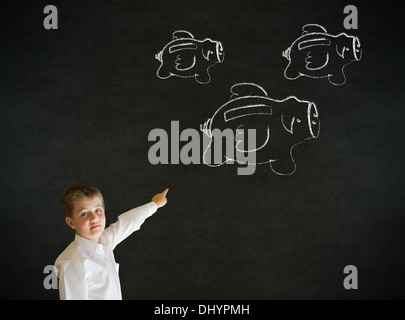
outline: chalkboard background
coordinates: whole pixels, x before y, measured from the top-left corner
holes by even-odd
[[[403,24],[395,4],[378,5],[367,2],[328,1],[36,1],[8,3],[1,20],[0,130],[1,170],[1,299],[58,299],[58,290],[44,290],[44,266],[51,264],[75,236],[66,225],[59,203],[63,194],[73,184],[91,184],[100,188],[105,198],[107,223],[113,223],[119,214],[150,201],[155,194],[169,187],[169,202],[115,250],[124,299],[372,299],[405,298],[404,143],[404,101]],[[321,129],[319,137],[296,147],[293,154],[298,168],[292,176],[280,176],[271,171],[269,165],[258,166],[253,176],[239,176],[235,164],[212,169],[203,164],[151,165],[148,160],[148,150],[155,143],[147,141],[149,132],[158,127],[170,132],[170,121],[180,121],[180,130],[198,127],[229,99],[231,86],[239,82],[253,82],[263,87],[272,98],[280,99],[292,95],[316,102],[320,114]],[[322,24],[331,35],[345,32],[359,37],[363,48],[362,60],[346,67],[347,83],[342,86],[331,85],[327,79],[300,78],[294,81],[287,80],[283,74],[288,61],[280,55],[301,33],[302,26],[309,23]],[[174,30],[188,30],[198,39],[209,38],[223,42],[225,61],[211,68],[211,83],[201,85],[194,80],[175,77],[163,80],[155,76],[160,63],[154,57],[170,40]],[[343,9],[348,4],[356,4],[359,14],[359,30],[345,30]],[[359,273],[359,290],[346,290],[343,285],[345,265],[356,265]],[[45,30],[43,8],[50,3],[58,8],[58,30]]]

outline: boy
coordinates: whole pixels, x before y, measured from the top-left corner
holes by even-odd
[[[122,300],[118,269],[118,265],[115,261],[113,251],[116,246],[133,232],[139,229],[145,220],[167,203],[167,189],[153,197],[151,202],[122,214],[118,217],[118,221],[105,229],[105,209],[103,197],[99,189],[92,186],[78,185],[70,188],[62,198],[62,207],[67,225],[76,231],[75,239],[59,256],[55,262],[55,267],[59,280],[60,299],[105,299]]]

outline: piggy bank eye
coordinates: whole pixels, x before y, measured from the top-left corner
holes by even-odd
[[[297,118],[296,121],[298,123],[302,122],[301,121],[301,119]]]

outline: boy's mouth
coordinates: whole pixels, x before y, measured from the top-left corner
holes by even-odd
[[[91,225],[90,229],[95,229],[101,227],[101,225],[99,224],[96,225],[92,226]]]

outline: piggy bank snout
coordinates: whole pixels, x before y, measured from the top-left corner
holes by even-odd
[[[308,117],[308,124],[310,132],[312,138],[316,138],[319,136],[320,128],[319,114],[316,106],[314,102],[309,102],[308,105],[307,113]]]
[[[206,40],[202,42],[202,52],[203,56],[206,60],[211,62],[214,63],[222,63],[224,59],[224,53],[222,43],[219,41],[214,41],[210,39],[206,39]]]
[[[218,62],[222,63],[224,60],[224,55],[223,46],[221,42],[220,41],[216,41],[216,55]]]
[[[362,51],[360,41],[358,37],[354,37],[353,40],[353,52],[355,60],[356,61],[360,61],[362,55]]]

